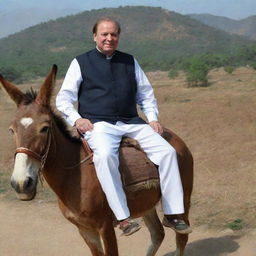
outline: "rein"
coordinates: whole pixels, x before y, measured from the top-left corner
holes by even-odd
[[[66,169],[72,169],[80,165],[88,160],[92,158],[93,154],[90,154],[87,156],[82,160],[78,163],[72,166],[66,166],[62,168]]]
[[[88,153],[88,156],[87,156],[82,160],[78,163],[72,166],[69,166],[63,168],[65,169],[71,169],[76,167],[85,162],[93,157],[93,152],[85,139],[83,139],[83,137],[78,130],[77,130],[81,137],[82,145],[85,152]]]

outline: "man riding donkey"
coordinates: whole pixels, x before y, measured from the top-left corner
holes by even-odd
[[[56,99],[56,106],[70,124],[76,127],[86,140],[93,151],[93,160],[97,175],[110,207],[118,221],[123,234],[128,236],[139,230],[141,226],[135,221],[130,219],[130,212],[127,205],[126,196],[124,192],[119,171],[119,159],[118,152],[120,143],[123,136],[135,139],[151,161],[158,166],[162,199],[162,205],[164,214],[163,225],[169,227],[182,234],[191,233],[191,228],[177,215],[184,213],[183,192],[175,149],[161,136],[163,129],[157,118],[158,112],[156,101],[152,87],[145,74],[133,56],[117,50],[121,30],[118,22],[110,18],[100,18],[93,27],[93,38],[96,44],[96,48],[75,58],[71,63]],[[148,120],[148,124],[139,117],[136,108],[138,103]],[[78,112],[73,104],[78,101]]]

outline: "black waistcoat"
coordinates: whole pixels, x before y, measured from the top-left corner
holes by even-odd
[[[138,117],[136,106],[136,99],[137,83],[135,77],[135,70],[134,59],[131,55],[117,51],[115,53],[111,59],[106,59],[105,55],[101,53],[96,49],[88,52],[77,57],[76,58],[80,66],[82,76],[83,80],[80,86],[78,97],[78,111],[81,116],[88,119],[93,123],[100,121],[106,121],[114,124],[117,121],[122,121],[126,123],[141,124],[146,122]]]

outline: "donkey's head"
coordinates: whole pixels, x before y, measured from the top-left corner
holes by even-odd
[[[50,102],[58,66],[54,65],[51,70],[40,89],[38,95],[33,91],[25,93],[21,91],[14,85],[5,79],[0,74],[0,80],[4,88],[13,101],[17,104],[17,112],[13,121],[10,127],[10,130],[14,136],[17,149],[16,150],[14,168],[11,180],[11,185],[15,190],[19,199],[24,200],[32,200],[36,193],[36,189],[38,178],[38,173],[47,155],[51,138],[50,127],[51,127]]]

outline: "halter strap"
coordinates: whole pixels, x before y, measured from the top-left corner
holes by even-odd
[[[17,153],[24,153],[41,162],[42,158],[42,156],[31,150],[27,148],[23,147],[18,147],[20,148],[17,148],[15,152],[15,157]]]
[[[34,151],[28,148],[24,147],[20,147],[16,148],[15,154],[14,157],[15,157],[17,153],[24,153],[33,158],[41,162],[41,169],[43,169],[50,146],[51,140],[51,131],[49,131],[47,142],[46,151],[43,155],[40,155]],[[91,149],[86,140],[82,139],[82,146],[84,150],[88,155],[86,157],[76,164],[72,166],[66,166],[62,168],[66,169],[71,169],[76,167],[80,165],[93,157],[93,153]]]
[[[20,147],[16,148],[14,157],[15,157],[17,153],[24,153],[33,158],[37,160],[41,163],[41,169],[43,169],[50,147],[51,141],[51,125],[50,123],[50,128],[47,137],[47,142],[45,150],[45,152],[41,155],[30,149],[25,147]]]

